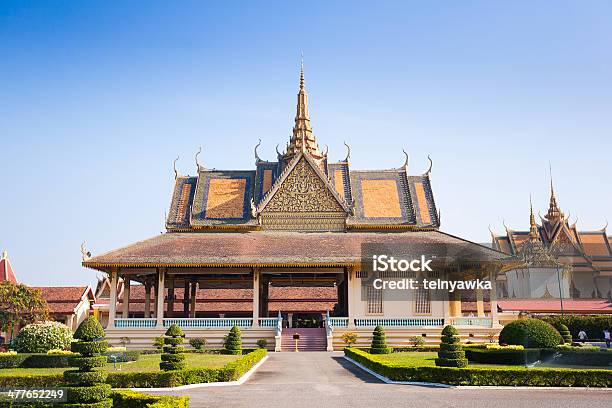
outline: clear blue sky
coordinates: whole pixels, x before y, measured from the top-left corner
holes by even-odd
[[[432,182],[444,230],[478,242],[489,241],[488,224],[501,233],[503,218],[512,228],[527,228],[530,192],[536,209],[545,211],[548,201],[548,162],[552,163],[559,204],[585,229],[598,229],[611,217],[612,51],[612,3],[608,1],[565,1],[317,2],[216,2],[1,1],[0,5],[0,213],[2,217],[0,249],[7,249],[19,279],[28,284],[75,284],[93,282],[96,272],[81,268],[79,245],[85,239],[94,255],[161,232],[173,185],[172,160],[179,154],[182,173],[195,173],[194,152],[203,145],[202,162],[210,168],[253,169],[253,145],[262,138],[261,157],[274,158],[274,145],[287,141],[292,127],[297,89],[300,50],[304,50],[306,74],[314,131],[321,145],[328,144],[332,160],[344,157],[343,139],[352,145],[352,168],[389,168],[403,164],[402,147],[411,154],[410,173],[417,174],[427,169],[427,153],[434,158]]]

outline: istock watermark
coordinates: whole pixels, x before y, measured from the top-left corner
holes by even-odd
[[[399,245],[379,244],[362,245],[362,261],[358,276],[360,280],[362,300],[378,299],[381,295],[385,301],[405,301],[416,297],[409,292],[417,292],[421,298],[426,290],[426,298],[430,300],[448,300],[449,294],[459,291],[470,291],[481,290],[486,292],[494,289],[490,276],[496,265],[487,260],[474,256],[467,246],[462,245],[432,244]]]

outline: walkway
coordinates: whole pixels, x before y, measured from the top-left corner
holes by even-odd
[[[210,387],[171,393],[178,395],[190,395],[190,408],[211,407],[262,407],[283,408],[292,407],[318,408],[335,407],[365,408],[416,407],[448,407],[483,408],[500,407],[527,408],[548,407],[555,408],[572,407],[606,408],[610,406],[611,393],[598,390],[583,391],[579,390],[475,390],[447,389],[385,384],[344,360],[342,353],[311,352],[288,353],[270,353],[270,357],[246,383],[240,386]]]

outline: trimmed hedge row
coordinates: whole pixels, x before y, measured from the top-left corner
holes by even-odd
[[[506,368],[489,368],[473,367],[459,368],[451,367],[399,366],[386,364],[372,360],[369,354],[357,349],[345,348],[344,351],[346,356],[368,368],[394,381],[411,381],[441,383],[455,385],[523,386],[572,386],[595,387],[612,387],[612,376],[608,370],[588,369],[584,370],[562,369],[531,369],[510,367]]]
[[[511,350],[493,349],[466,348],[465,351],[466,356],[470,362],[474,362],[491,364],[514,365],[524,365],[534,363],[540,359],[540,349]]]
[[[109,373],[107,382],[111,384],[113,388],[141,388],[164,387],[172,387],[197,383],[224,382],[237,380],[268,354],[266,349],[257,349],[220,368],[211,368],[189,369],[161,372],[122,373],[114,372]]]
[[[188,408],[189,400],[189,396],[183,396],[179,397],[175,396],[157,396],[145,394],[138,392],[126,390],[112,392],[111,397],[113,400],[113,408]]]
[[[598,315],[592,316],[584,315],[556,315],[554,316],[534,316],[537,318],[547,322],[556,327],[560,324],[567,326],[571,333],[573,338],[577,338],[580,330],[582,329],[586,332],[589,339],[603,339],[603,329],[612,329],[612,315]]]
[[[3,368],[62,368],[71,367],[70,359],[77,354],[57,354],[35,353],[30,353],[4,354],[0,354],[0,369]]]
[[[167,372],[158,371],[154,372],[109,372],[106,381],[114,388],[137,388],[170,387],[197,383],[220,382],[237,380],[268,354],[266,349],[249,349],[247,354],[221,368],[212,368],[190,369]],[[33,388],[56,386],[64,383],[62,374],[37,374],[39,375],[0,376],[0,388],[22,387]]]

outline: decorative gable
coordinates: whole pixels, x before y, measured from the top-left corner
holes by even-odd
[[[264,199],[257,211],[261,216],[261,224],[264,229],[319,231],[336,231],[345,229],[345,222],[348,211],[341,199],[314,164],[310,161],[306,155],[300,154],[287,168]]]

